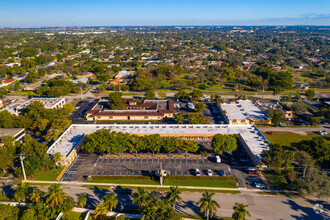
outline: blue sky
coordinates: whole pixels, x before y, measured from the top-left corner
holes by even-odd
[[[132,26],[139,25],[330,25],[330,0],[197,0],[97,0],[0,0],[0,27],[29,27],[52,26],[117,26],[128,25]]]

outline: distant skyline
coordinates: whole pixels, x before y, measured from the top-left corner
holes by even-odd
[[[187,25],[330,25],[330,0],[233,0],[229,1],[219,0],[189,0],[89,0],[60,0],[54,1],[42,0],[0,0],[0,27],[41,27],[64,26],[164,26]]]

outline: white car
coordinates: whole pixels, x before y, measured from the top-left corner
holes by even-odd
[[[327,131],[325,130],[321,130],[317,132],[321,135],[327,135]]]
[[[195,175],[197,176],[201,176],[201,173],[199,169],[197,167],[195,170]]]
[[[207,171],[207,175],[209,176],[213,176],[213,174],[211,170],[209,168]]]

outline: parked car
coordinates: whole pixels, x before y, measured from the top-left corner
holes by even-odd
[[[209,168],[207,171],[207,175],[209,176],[213,176],[213,174],[211,170]]]
[[[222,168],[220,171],[220,175],[222,176],[226,176],[226,174]]]
[[[251,175],[249,176],[248,176],[247,180],[250,182],[260,181],[262,179],[257,175]]]
[[[221,159],[219,155],[218,155],[216,156],[215,157],[215,162],[217,163],[221,163]]]
[[[318,134],[322,135],[326,135],[327,133],[327,131],[325,130],[321,130],[317,132],[319,133]]]
[[[199,169],[197,167],[195,170],[195,176],[201,176],[201,173]]]
[[[246,164],[250,163],[249,162],[249,159],[245,158],[240,158],[240,162]]]
[[[257,172],[256,168],[252,167],[251,167],[247,168],[248,175],[249,174],[257,174]]]
[[[258,181],[256,181],[255,183],[254,181],[254,185],[253,183],[254,187],[262,189],[266,188],[264,187],[266,186],[262,183]]]

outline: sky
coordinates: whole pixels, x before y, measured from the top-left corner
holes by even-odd
[[[330,0],[0,0],[0,27],[42,27],[65,26],[163,26],[192,25],[330,25]]]

